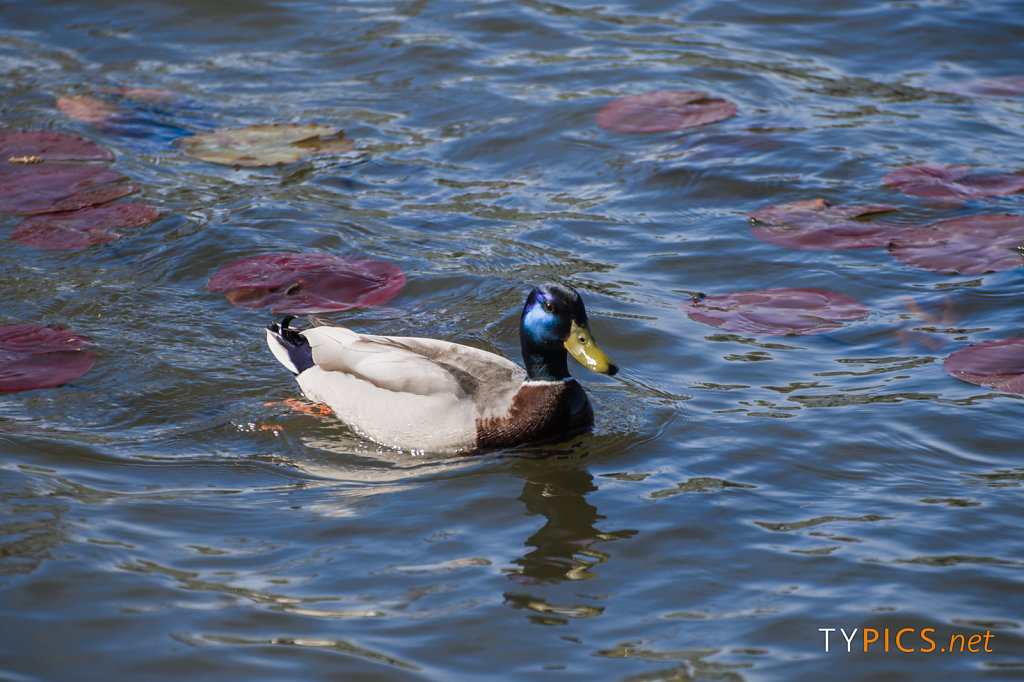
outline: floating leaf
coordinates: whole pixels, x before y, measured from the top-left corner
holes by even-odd
[[[948,356],[943,364],[943,368],[948,374],[967,382],[1010,393],[1024,393],[1024,336],[987,341],[965,347]]]
[[[970,169],[969,165],[955,165],[936,164],[932,165],[911,165],[894,170],[882,177],[882,183],[896,188],[906,194],[929,198],[944,199],[961,201],[965,200],[1004,196],[1024,191],[1024,173],[968,176]]]
[[[738,291],[709,295],[694,299],[681,306],[691,319],[734,332],[770,335],[812,335],[839,328],[846,322],[863,318],[868,312],[866,306],[851,297],[831,291],[814,289],[779,288],[753,291]]]
[[[330,126],[313,124],[280,124],[254,126],[195,135],[177,140],[175,144],[187,155],[200,160],[226,165],[252,167],[269,166],[293,163],[307,156],[338,154],[351,151],[355,145],[352,140],[340,136],[344,133]]]
[[[5,392],[22,391],[61,385],[81,376],[91,368],[95,360],[95,354],[82,349],[93,343],[89,337],[58,326],[37,324],[0,325],[0,390]]]
[[[70,250],[81,249],[115,240],[119,236],[110,230],[145,226],[159,217],[159,211],[149,206],[130,203],[119,203],[88,207],[72,211],[37,215],[24,219],[17,227],[12,235],[13,240],[23,245],[50,250]]]
[[[0,133],[0,165],[9,164],[30,164],[45,161],[108,161],[114,158],[110,151],[94,143],[79,137],[56,131],[9,131]]]
[[[905,227],[879,221],[854,220],[861,216],[898,210],[892,205],[849,205],[831,206],[822,198],[789,204],[768,207],[749,214],[753,220],[766,224],[752,227],[752,235],[764,241],[786,247],[810,250],[847,249],[886,246],[894,235]]]
[[[970,80],[949,84],[938,89],[941,92],[970,96],[978,95],[985,96],[1019,96],[1024,95],[1024,77],[1008,76]]]
[[[736,114],[737,108],[733,103],[717,98],[709,98],[705,92],[678,90],[669,90],[644,93],[620,98],[604,106],[596,115],[596,122],[599,126],[616,132],[637,133],[657,133],[697,126],[723,120]]]
[[[100,124],[127,113],[123,109],[112,102],[88,95],[70,95],[58,97],[56,104],[58,109],[70,118],[92,124]]]
[[[271,305],[274,312],[302,314],[343,310],[380,304],[396,296],[404,284],[404,275],[400,269],[389,263],[379,260],[342,258],[327,254],[294,254],[278,253],[246,258],[224,267],[210,278],[207,287],[210,291],[230,290],[226,295],[229,301],[240,307],[254,309]]]
[[[44,163],[30,165],[8,164],[0,169],[0,213],[23,215],[70,210],[107,202],[138,191],[138,184],[122,182],[128,177],[105,166],[67,163]]]
[[[895,237],[889,246],[891,254],[905,264],[939,273],[972,275],[1011,269],[1024,264],[1020,250],[1024,243],[1024,216],[1005,214],[983,214],[955,218],[904,231]]]

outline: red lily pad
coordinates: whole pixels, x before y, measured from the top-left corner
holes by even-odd
[[[119,203],[88,207],[72,211],[45,214],[28,217],[19,224],[12,235],[13,240],[23,245],[50,250],[75,250],[112,241],[120,236],[111,230],[145,226],[155,220],[161,215],[157,209],[145,205],[129,203]]]
[[[31,164],[46,161],[111,161],[114,157],[110,151],[94,143],[79,137],[56,131],[9,131],[0,133],[0,165],[13,164]]]
[[[970,167],[964,164],[956,165],[936,164],[932,165],[911,165],[894,170],[882,177],[882,183],[896,188],[909,195],[931,198],[961,201],[965,200],[1005,196],[1024,191],[1024,173],[980,175],[969,175]]]
[[[987,341],[965,347],[948,356],[943,364],[943,368],[948,374],[967,382],[1005,392],[1024,394],[1024,336]]]
[[[176,140],[174,144],[190,157],[213,163],[233,166],[256,167],[290,164],[309,156],[338,154],[352,151],[355,142],[342,136],[344,132],[331,126],[312,124],[280,124],[276,125],[260,125],[194,135]]]
[[[91,368],[95,360],[95,354],[82,349],[93,343],[89,337],[59,326],[35,324],[0,325],[0,391],[7,392],[22,391],[61,385],[82,376]]]
[[[694,299],[681,306],[691,319],[733,332],[768,335],[812,335],[839,328],[846,322],[860,319],[869,313],[867,307],[851,297],[831,291],[815,289],[781,288],[751,291],[737,291],[709,295]]]
[[[1006,76],[971,80],[948,84],[937,90],[941,92],[970,96],[978,95],[985,96],[1024,96],[1024,77]]]
[[[715,122],[731,117],[737,110],[736,105],[721,98],[709,98],[706,92],[679,90],[669,90],[644,93],[620,98],[604,106],[596,115],[596,122],[599,126],[616,132],[637,133],[657,133],[693,127]]]
[[[1024,244],[1024,216],[1007,214],[981,214],[955,218],[904,231],[895,237],[889,246],[891,254],[903,263],[926,270],[949,274],[972,275],[1011,269],[1024,264],[1021,249]]]
[[[404,273],[394,265],[380,260],[343,258],[327,254],[298,254],[278,253],[245,258],[222,268],[209,279],[207,287],[210,291],[228,290],[226,297],[235,305],[249,309],[271,306],[274,312],[301,314],[336,311],[378,305],[396,296],[404,285]]]
[[[847,205],[833,206],[820,199],[804,201],[764,208],[749,214],[752,219],[765,224],[752,227],[752,234],[763,241],[791,248],[810,250],[849,249],[886,246],[895,234],[906,227],[878,221],[868,220],[855,220],[861,216],[898,210],[892,205]]]
[[[138,184],[123,182],[128,177],[103,165],[43,162],[31,164],[0,164],[0,213],[23,215],[72,210],[106,202],[131,194],[139,189]]]

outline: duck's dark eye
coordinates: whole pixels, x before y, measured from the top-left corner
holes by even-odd
[[[554,312],[555,307],[552,301],[546,299],[542,304],[545,311],[549,313]]]

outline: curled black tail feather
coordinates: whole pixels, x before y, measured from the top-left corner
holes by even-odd
[[[295,318],[291,315],[285,315],[277,322],[272,322],[266,327],[279,341],[282,347],[286,350],[288,358],[293,366],[293,371],[297,374],[315,365],[312,356],[312,349],[308,342],[299,329],[293,327],[289,324]]]

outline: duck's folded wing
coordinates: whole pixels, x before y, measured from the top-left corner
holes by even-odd
[[[337,371],[368,382],[377,387],[400,393],[428,396],[445,395],[461,398],[474,396],[481,392],[481,387],[501,387],[521,383],[525,377],[525,371],[513,363],[494,354],[467,346],[433,339],[361,335],[342,327],[321,326],[302,332],[310,343],[314,363],[321,369],[328,372]]]

